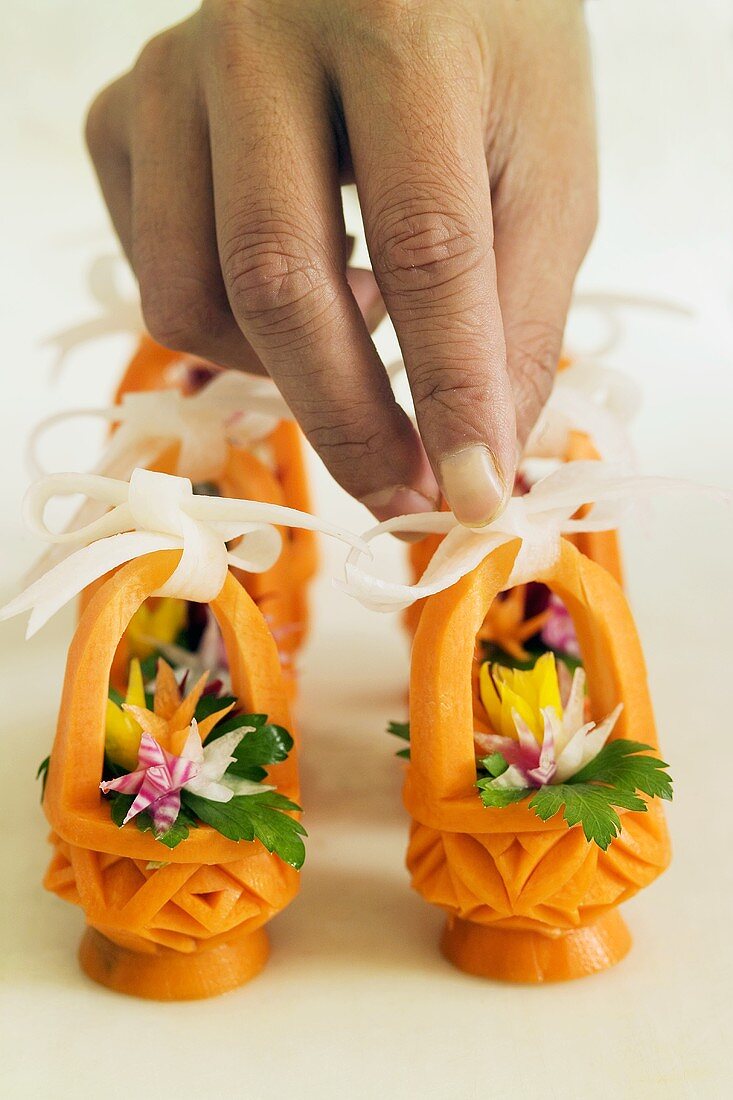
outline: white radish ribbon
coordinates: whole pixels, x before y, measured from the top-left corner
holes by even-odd
[[[117,274],[122,268],[123,262],[120,256],[112,254],[104,254],[93,260],[88,273],[88,288],[99,309],[98,315],[67,329],[61,330],[46,338],[44,343],[56,348],[55,374],[59,373],[67,356],[76,346],[108,335],[140,332],[144,326],[139,302],[131,297],[126,297],[119,289]]]
[[[655,496],[661,492],[687,490],[700,491],[729,502],[731,498],[721,491],[670,478],[629,476],[596,460],[568,462],[539,481],[524,495],[511,498],[503,514],[486,527],[473,530],[462,526],[449,511],[397,517],[381,523],[365,533],[363,539],[367,545],[384,533],[407,533],[440,534],[445,536],[419,580],[413,584],[396,583],[383,578],[362,563],[364,552],[361,548],[352,548],[345,565],[345,581],[335,581],[336,585],[370,609],[383,612],[402,610],[419,600],[448,588],[475,569],[493,550],[517,538],[522,540],[506,589],[539,578],[551,569],[559,557],[562,535],[585,532],[610,530],[616,527],[625,507],[639,497]],[[573,518],[584,505],[594,505],[585,517]]]
[[[551,394],[534,427],[524,450],[524,458],[561,458],[566,452],[569,433],[574,430],[584,433],[591,439],[601,459],[630,473],[635,467],[632,444],[626,426],[638,410],[640,403],[640,390],[636,383],[624,373],[593,362],[579,360],[557,374]]]
[[[592,348],[569,349],[570,366],[556,375],[552,392],[527,442],[524,458],[562,458],[566,452],[569,432],[575,430],[589,436],[602,459],[631,473],[636,471],[636,463],[627,425],[637,413],[641,402],[641,389],[626,373],[599,364],[597,360],[615,349],[624,334],[619,314],[623,309],[634,308],[649,312],[662,312],[683,317],[691,317],[691,311],[682,304],[662,299],[602,292],[587,292],[574,295],[570,313],[593,309],[605,325],[605,332]]]
[[[0,620],[30,610],[27,637],[33,635],[61,608],[91,583],[126,562],[157,550],[183,549],[180,562],[167,582],[154,594],[208,603],[220,593],[230,566],[250,572],[264,572],[275,564],[283,545],[277,525],[323,532],[367,553],[366,545],[356,536],[299,510],[250,500],[194,495],[191,480],[138,468],[128,482],[90,474],[56,473],[30,487],[24,503],[24,516],[28,527],[51,543],[78,547],[0,611]],[[45,507],[52,498],[81,493],[111,509],[79,530],[55,533],[45,525]],[[227,548],[228,541],[241,539],[234,551]]]
[[[185,395],[174,389],[125,393],[120,404],[102,408],[65,410],[42,421],[32,433],[29,446],[30,465],[36,477],[46,473],[38,457],[39,441],[49,430],[70,420],[83,417],[100,418],[119,425],[93,472],[106,476],[128,479],[133,469],[150,464],[169,445],[180,444],[176,473],[195,482],[217,479],[226,464],[228,446],[250,447],[270,434],[281,420],[293,416],[272,380],[232,371],[222,371],[197,393]]]

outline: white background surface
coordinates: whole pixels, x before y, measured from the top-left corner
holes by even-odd
[[[22,623],[6,624],[0,636],[2,882],[10,888],[1,920],[4,973],[0,1065],[7,1097],[158,1097],[169,1092],[195,1097],[511,1097],[721,1097],[730,1093],[733,886],[730,813],[731,665],[730,521],[704,501],[681,498],[660,502],[648,531],[626,531],[625,546],[630,591],[647,655],[663,748],[678,781],[670,818],[676,857],[669,874],[625,908],[635,939],[634,951],[616,970],[573,985],[535,989],[482,983],[455,972],[436,952],[441,916],[410,891],[402,863],[408,824],[400,803],[400,767],[382,730],[388,717],[403,717],[408,652],[396,620],[368,614],[319,583],[315,633],[302,662],[303,796],[311,839],[300,898],[272,925],[273,960],[255,983],[215,1002],[173,1005],[134,1002],[91,985],[78,970],[74,956],[83,918],[39,887],[48,854],[33,773],[52,739],[71,615],[61,615],[32,643],[22,644]],[[732,259],[733,14],[729,2],[617,1],[588,4],[596,54],[603,156],[603,220],[580,287],[664,296],[693,307],[694,319],[627,311],[624,342],[608,359],[637,376],[647,401],[634,433],[644,470],[733,484]],[[4,1],[1,76],[4,106],[0,147],[12,155],[2,174],[2,324],[4,371],[0,409],[1,533],[0,599],[8,596],[38,547],[19,525],[23,437],[39,416],[63,406],[104,401],[123,361],[126,341],[112,338],[78,354],[59,384],[50,386],[50,353],[37,345],[42,335],[92,314],[83,274],[90,258],[109,246],[106,224],[79,138],[83,108],[97,86],[129,64],[146,35],[189,12],[190,3]],[[367,518],[313,463],[319,511],[360,528]],[[327,565],[336,570],[340,554],[327,551]]]

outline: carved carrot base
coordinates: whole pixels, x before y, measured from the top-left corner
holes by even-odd
[[[442,952],[452,964],[465,972],[481,977],[510,982],[535,984],[579,978],[610,968],[624,958],[631,946],[632,940],[626,924],[617,910],[611,910],[592,925],[550,935],[528,930],[496,928],[449,916],[441,941]]]
[[[189,954],[158,946],[153,952],[135,951],[117,944],[92,927],[88,927],[79,948],[79,961],[84,972],[94,981],[118,992],[139,997],[164,1001],[201,999],[218,995],[241,986],[254,977],[263,969],[269,955],[269,942],[265,930],[261,928],[199,947]]]

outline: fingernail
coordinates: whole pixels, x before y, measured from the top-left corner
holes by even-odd
[[[440,473],[444,494],[458,521],[469,527],[481,527],[491,522],[503,509],[508,494],[505,482],[498,470],[489,448],[480,444],[474,444],[446,457],[440,464]]]
[[[389,488],[375,492],[361,498],[362,503],[366,505],[380,522],[398,516],[437,510],[440,503],[436,500],[432,500],[418,491],[406,486],[394,486]],[[414,537],[423,537],[421,534]]]

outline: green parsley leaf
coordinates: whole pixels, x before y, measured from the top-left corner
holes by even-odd
[[[41,803],[44,797],[50,762],[50,755],[48,755],[40,764],[37,770],[36,777],[36,781],[40,778],[42,782],[41,793]]]
[[[410,721],[404,722],[389,721],[386,732],[407,742],[410,742]],[[396,756],[403,759],[410,760],[410,748],[408,747],[397,751]]]
[[[479,763],[492,778],[496,778],[503,774],[508,768],[508,764],[503,754],[499,752],[495,752],[481,759]]]
[[[189,832],[191,828],[198,828],[198,822],[182,808],[179,813],[174,823],[166,833],[157,837],[160,842],[170,849],[174,848],[189,836]]]
[[[613,806],[646,813],[646,803],[630,790],[603,786],[599,784],[551,784],[537,789],[528,806],[544,821],[549,820],[563,808],[563,817],[570,827],[581,823],[586,840],[596,843],[604,851],[621,830],[621,821]]]
[[[231,840],[237,841],[258,839],[268,851],[278,855],[285,862],[300,870],[305,858],[305,849],[302,838],[308,834],[300,823],[284,811],[300,809],[296,804],[277,792],[264,792],[254,795],[236,796],[226,803],[217,803],[183,791],[182,796],[185,806],[203,821]]]
[[[566,652],[548,647],[539,641],[532,642],[525,646],[528,656],[523,659],[514,657],[495,643],[482,640],[483,659],[506,667],[525,671],[533,668],[539,658],[548,652],[552,652],[556,659],[562,661],[567,667],[570,673],[574,673],[575,669],[582,666],[582,660]]]
[[[544,649],[539,653],[528,651],[529,655],[526,659],[517,658],[511,655],[495,643],[487,641],[481,641],[481,647],[483,650],[483,660],[498,664],[510,668],[522,670],[531,670]]]
[[[208,737],[206,743],[209,744],[225,734],[231,732],[244,726],[252,727],[258,729],[267,722],[267,714],[237,714],[228,718],[217,725]]]
[[[406,741],[410,741],[410,725],[409,721],[405,722],[390,721],[388,724],[387,731],[390,734]]]
[[[642,743],[618,739],[606,744],[596,757],[567,782],[574,784],[584,784],[592,781],[604,783],[611,787],[634,791],[638,790],[652,797],[659,797],[666,800],[672,800],[672,778],[665,770],[669,765],[658,758],[644,754],[653,751],[651,747]]]
[[[142,678],[145,684],[156,679],[157,673],[157,668],[159,655],[156,651],[140,661]]]
[[[645,754],[653,750],[645,744],[618,739],[608,744],[582,770],[562,784],[550,784],[541,788],[503,789],[491,787],[497,764],[496,757],[503,761],[501,754],[493,754],[480,761],[490,775],[477,781],[483,805],[489,807],[502,807],[532,796],[528,805],[544,822],[561,812],[569,827],[581,824],[586,840],[595,843],[604,850],[621,831],[622,825],[617,809],[646,813],[647,805],[637,792],[667,800],[672,799],[672,779],[665,770],[668,766],[665,762]]]
[[[525,788],[502,788],[489,786],[491,779],[478,780],[477,786],[480,790],[481,801],[486,808],[503,808],[525,798],[531,793],[531,789]]]
[[[235,760],[228,768],[227,774],[258,781],[266,776],[266,766],[280,762],[286,759],[293,747],[293,740],[290,734],[282,727],[269,723],[260,726],[245,735],[233,753]]]
[[[237,702],[236,697],[229,695],[218,695],[214,693],[202,695],[196,707],[194,716],[197,721],[202,721],[217,711],[225,709],[228,706]]]
[[[134,800],[134,796],[122,794],[117,792],[111,792],[109,795],[111,817],[115,825],[122,828],[125,817]]]

